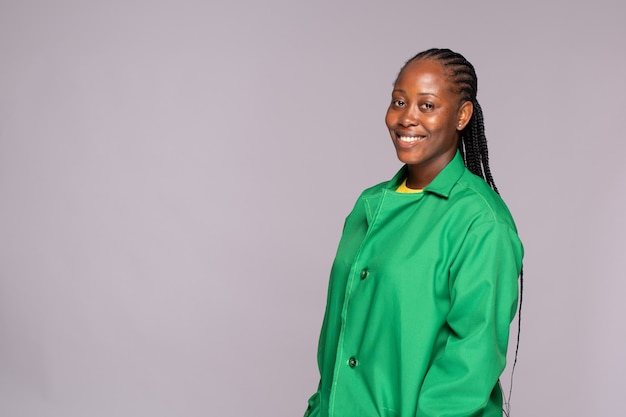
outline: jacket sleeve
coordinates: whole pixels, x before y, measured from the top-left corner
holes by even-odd
[[[501,407],[501,393],[498,386],[498,379],[505,367],[510,324],[515,314],[518,296],[518,277],[520,272],[523,249],[515,231],[510,225],[495,222],[470,227],[459,252],[451,266],[449,279],[451,307],[446,319],[450,334],[443,348],[437,352],[425,377],[418,399],[417,417],[455,416],[459,417],[482,416],[488,407]]]
[[[318,390],[309,398],[308,402],[308,406],[304,414],[304,417],[315,417],[319,416],[320,412],[319,406],[320,402],[319,395],[320,397],[320,388],[318,385]],[[320,384],[321,386],[321,381]]]

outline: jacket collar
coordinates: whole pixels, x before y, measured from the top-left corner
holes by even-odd
[[[454,157],[424,189],[425,192],[436,194],[442,197],[447,198],[454,186],[466,170],[466,168],[462,157],[458,149]],[[405,164],[391,180],[388,187],[395,190],[405,178],[407,174],[407,167]]]

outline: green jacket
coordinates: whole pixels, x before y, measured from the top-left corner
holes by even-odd
[[[346,221],[330,277],[326,310],[319,342],[318,361],[321,378],[318,390],[309,400],[306,417],[399,417],[493,417],[502,415],[502,397],[498,379],[505,366],[510,323],[515,315],[523,250],[513,219],[503,201],[482,179],[473,175],[465,166],[458,152],[455,157],[420,194],[405,194],[394,191],[406,175],[406,167],[402,168],[393,179],[363,191]]]

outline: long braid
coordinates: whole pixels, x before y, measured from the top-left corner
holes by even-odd
[[[412,61],[421,60],[433,60],[439,62],[449,73],[450,78],[456,87],[456,91],[460,96],[460,104],[466,101],[471,101],[473,105],[473,113],[470,121],[460,133],[458,148],[468,169],[473,173],[483,178],[494,191],[499,194],[498,190],[493,179],[489,164],[488,149],[484,126],[484,119],[482,109],[477,100],[477,76],[473,65],[461,55],[448,49],[440,49],[434,48],[419,53],[406,62],[405,66]],[[521,316],[523,293],[523,266],[520,275],[520,291],[518,315],[518,328],[514,361],[511,373],[511,378],[508,398],[503,399],[504,413],[505,417],[510,417],[510,403],[513,385],[513,378],[519,350],[521,326]]]
[[[485,179],[486,182],[499,194],[491,173],[488,157],[488,149],[487,142],[484,130],[484,121],[482,109],[479,103],[475,99],[473,105],[474,109],[472,117],[469,124],[472,132],[470,138],[462,140],[472,142],[476,149],[475,155],[481,159],[475,162],[476,166],[472,172],[473,172]],[[464,137],[465,128],[462,132],[461,137]],[[480,170],[482,171],[480,173],[474,172]],[[474,137],[478,140],[473,140]],[[472,123],[473,120],[476,123]]]

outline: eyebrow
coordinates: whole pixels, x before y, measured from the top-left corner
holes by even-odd
[[[436,94],[432,93],[424,92],[426,93],[418,93],[419,96],[431,96],[438,97]],[[408,94],[407,93],[405,90],[401,89],[394,89],[393,92],[399,92],[404,94]]]

